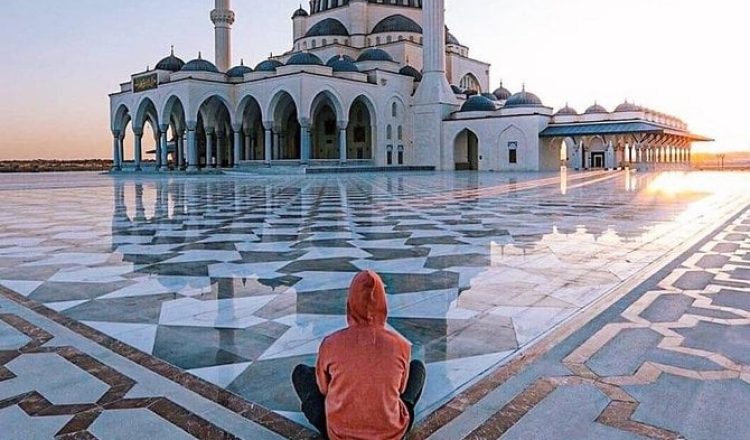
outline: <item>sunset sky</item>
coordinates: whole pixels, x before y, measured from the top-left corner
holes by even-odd
[[[447,24],[460,41],[471,48],[470,56],[492,63],[492,89],[502,80],[511,91],[519,91],[523,82],[548,105],[558,108],[567,103],[581,111],[596,101],[610,109],[626,99],[680,117],[689,123],[694,132],[718,139],[707,148],[725,150],[750,150],[750,127],[747,106],[750,101],[749,6],[746,1],[726,0],[447,0]],[[213,28],[208,16],[214,0],[3,0],[0,18],[0,160],[43,158],[111,158],[111,135],[109,131],[108,94],[117,91],[118,85],[168,54],[171,43],[175,45],[177,55],[187,61],[202,51],[205,58],[213,59]],[[251,67],[272,53],[281,53],[291,46],[291,15],[301,0],[232,0],[237,19],[234,29],[234,62],[238,65],[241,57]]]

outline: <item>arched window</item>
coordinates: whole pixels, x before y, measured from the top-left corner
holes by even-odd
[[[388,125],[386,129],[386,136],[387,140],[392,140],[393,136],[393,132],[392,127],[391,125]]]
[[[398,126],[397,131],[397,135],[399,141],[403,140],[403,126]]]
[[[398,116],[398,108],[397,103],[394,102],[392,105],[392,116],[393,118],[397,118]]]
[[[473,91],[478,93],[481,92],[481,87],[478,80],[474,74],[468,73],[461,80],[459,86],[464,90],[469,91]]]

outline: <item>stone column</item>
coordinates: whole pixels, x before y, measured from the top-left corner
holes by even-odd
[[[222,168],[224,161],[225,150],[227,138],[225,131],[216,131],[216,168]]]
[[[213,168],[213,146],[214,130],[210,128],[206,128],[206,168]]]
[[[244,140],[245,140],[244,147],[244,160],[252,160],[256,159],[253,157],[254,151],[252,143],[251,136],[249,132],[248,131],[245,135]]]
[[[121,171],[122,167],[122,162],[120,144],[120,131],[113,131],[113,160],[112,171]]]
[[[239,166],[241,153],[242,149],[242,138],[241,127],[233,127],[234,131],[233,160],[233,166],[235,167]]]
[[[271,165],[272,151],[272,130],[269,128],[265,128],[264,151],[264,160],[267,165]]]
[[[168,125],[161,125],[160,128],[160,164],[159,171],[169,171],[168,154],[168,138],[167,140]]]
[[[299,121],[301,133],[301,154],[300,160],[301,164],[308,164],[311,156],[311,135],[310,130],[311,124],[308,119],[302,119]]]
[[[279,129],[274,128],[273,133],[273,152],[272,159],[277,160],[281,159],[281,153],[280,136]]]
[[[134,130],[134,155],[135,171],[141,171],[142,153],[142,144],[143,130]]]
[[[340,121],[338,125],[339,133],[339,160],[341,164],[345,164],[347,161],[347,130],[348,122],[344,121]]]
[[[190,173],[198,172],[199,158],[198,152],[198,148],[196,136],[196,123],[188,123],[187,134],[187,138],[188,160],[187,172]]]
[[[185,138],[184,140],[185,132],[183,131],[178,134],[178,137],[176,147],[176,168],[179,170],[185,170]]]
[[[230,0],[216,0],[215,3],[216,8],[211,13],[211,19],[215,26],[215,56],[216,65],[222,72],[226,72],[231,66],[232,51],[231,40],[231,29],[235,19],[235,15],[231,8]]]

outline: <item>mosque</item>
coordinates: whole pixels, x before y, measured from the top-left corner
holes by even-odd
[[[558,170],[561,166],[577,169],[651,168],[660,164],[689,164],[692,143],[711,140],[691,133],[683,120],[626,101],[611,112],[596,103],[581,113],[567,106],[556,111],[526,88],[514,94],[502,86],[491,92],[489,64],[471,57],[469,49],[445,27],[445,0],[311,0],[307,11],[301,7],[292,14],[293,47],[283,55],[272,56],[252,67],[242,62],[232,67],[232,26],[236,19],[229,0],[217,0],[210,16],[215,28],[215,63],[199,56],[187,63],[172,53],[150,69],[133,75],[110,99],[114,171],[145,169],[143,145],[144,127],[150,125],[154,138],[157,171],[207,172],[216,169],[236,168],[251,172],[278,167],[290,167],[308,172],[319,169],[351,171],[397,169],[508,171]],[[125,152],[134,160],[124,161]]]

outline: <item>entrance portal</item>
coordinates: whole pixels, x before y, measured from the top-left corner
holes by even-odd
[[[591,168],[596,169],[600,169],[604,168],[605,157],[605,153],[603,152],[592,152],[591,155]]]
[[[465,129],[457,135],[454,146],[454,156],[455,170],[459,171],[466,170],[475,171],[479,169],[479,144],[477,136],[472,131]]]

